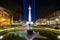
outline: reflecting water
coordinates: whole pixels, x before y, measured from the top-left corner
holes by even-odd
[[[20,31],[10,32],[8,33],[3,35],[3,37],[0,37],[1,40],[36,40],[38,38],[34,38],[36,37],[36,32],[33,31],[33,34],[32,31],[29,30],[28,33],[23,32],[25,31]],[[38,40],[39,40],[40,39],[38,39]]]
[[[57,35],[50,32],[50,33],[47,32],[43,34],[44,31],[41,31],[41,32],[39,31],[39,32],[33,31],[33,30],[28,30],[28,31],[14,31],[14,32],[10,32],[3,35],[0,35],[0,40],[59,40],[59,39],[57,39]],[[40,33],[39,33],[40,32]]]

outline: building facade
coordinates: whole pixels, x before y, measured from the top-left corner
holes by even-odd
[[[2,7],[0,7],[0,26],[10,25],[10,20],[11,22],[10,18],[9,11]]]

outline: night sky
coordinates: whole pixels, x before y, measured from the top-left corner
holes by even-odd
[[[60,1],[58,0],[36,0],[37,12],[37,20],[39,18],[43,18],[48,16],[54,12],[58,10],[60,10]],[[23,0],[0,0],[0,6],[2,6],[9,10],[10,10],[12,16],[13,15],[14,16],[14,20],[22,19],[23,17]],[[30,2],[28,1],[27,1],[28,3]]]
[[[46,17],[50,15],[54,12],[58,10],[60,10],[60,1],[58,0],[37,0],[37,18],[42,18]]]

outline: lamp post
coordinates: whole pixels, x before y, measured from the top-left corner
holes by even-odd
[[[58,18],[54,19],[56,20],[56,24],[58,28]]]
[[[6,21],[5,20],[4,16],[2,19],[2,22]]]

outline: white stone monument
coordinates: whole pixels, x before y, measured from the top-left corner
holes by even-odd
[[[32,29],[31,24],[32,26],[33,22],[31,19],[31,6],[29,4],[28,10],[29,12],[28,17],[28,21],[26,22],[27,28],[28,29]]]

